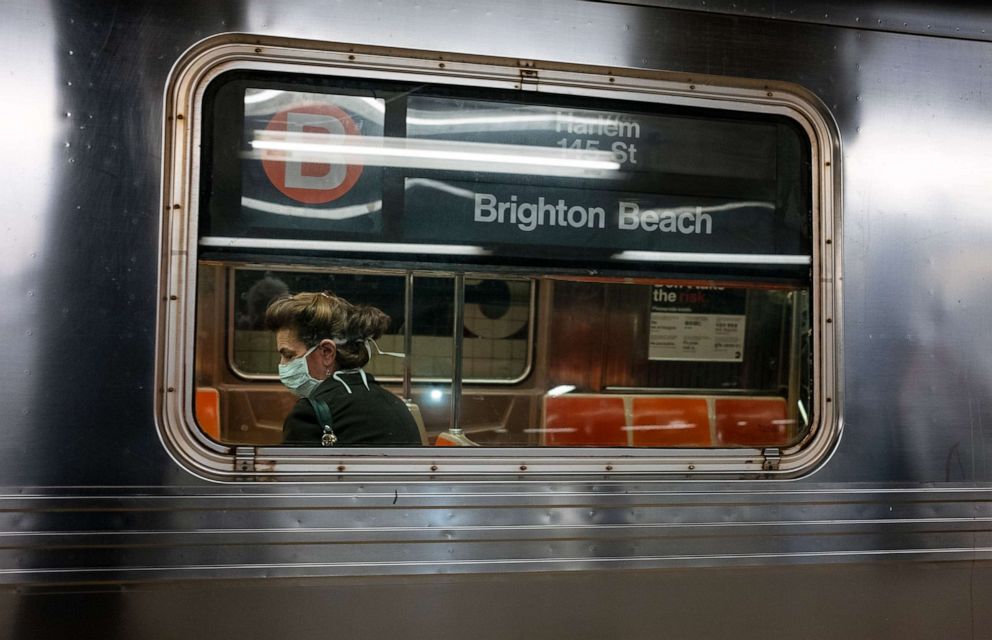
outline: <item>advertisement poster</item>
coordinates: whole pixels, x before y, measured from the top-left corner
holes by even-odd
[[[745,290],[718,287],[672,286],[656,285],[652,288],[649,339],[649,360],[743,362],[747,295]]]

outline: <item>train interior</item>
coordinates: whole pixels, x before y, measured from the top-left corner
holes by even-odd
[[[431,445],[670,447],[785,447],[806,436],[809,381],[801,365],[809,328],[807,291],[778,285],[737,287],[619,279],[465,277],[460,341],[455,341],[454,321],[459,281],[452,275],[410,275],[412,308],[404,309],[406,274],[250,267],[206,262],[200,264],[196,364],[196,413],[200,428],[214,439],[229,444],[280,445],[283,419],[296,399],[277,379],[275,340],[261,318],[273,298],[298,291],[330,291],[349,300],[379,307],[393,318],[389,332],[376,341],[379,349],[365,369],[398,395],[418,407]],[[462,385],[451,384],[458,351]],[[703,300],[719,313],[691,313]],[[667,307],[659,305],[661,298],[675,301]],[[460,402],[452,403],[452,393],[461,393]]]

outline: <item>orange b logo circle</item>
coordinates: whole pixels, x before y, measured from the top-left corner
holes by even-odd
[[[323,204],[340,198],[352,188],[362,173],[363,165],[348,165],[263,159],[262,164],[267,177],[278,190],[291,199],[307,204]],[[344,135],[361,135],[357,126],[348,114],[336,106],[324,104],[309,104],[296,106],[279,112],[268,123],[266,130],[280,132],[307,132]]]

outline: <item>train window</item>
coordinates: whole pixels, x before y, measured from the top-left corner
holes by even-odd
[[[205,71],[175,82],[177,140],[173,184],[173,214],[171,286],[177,307],[164,331],[186,347],[173,353],[169,389],[182,389],[186,430],[202,449],[198,459],[269,477],[320,475],[332,457],[343,468],[418,470],[444,450],[449,470],[546,468],[549,472],[591,469],[750,474],[813,468],[835,439],[833,363],[829,126],[800,94],[721,85],[674,88],[672,80],[632,76],[619,82],[597,70],[547,69],[536,86],[494,63],[465,62],[410,74],[414,59],[384,56],[364,67],[336,52],[303,50],[294,55],[325,59],[321,70],[256,54],[257,64],[218,53],[197,58]],[[402,402],[420,431],[420,442],[375,440],[374,446],[402,446],[404,452],[340,463],[349,442],[284,442],[297,399],[279,382],[280,344],[264,319],[274,300],[326,294],[380,310],[390,319],[373,335],[330,335],[340,356],[346,345],[361,343],[369,358],[362,374]],[[322,397],[344,367],[329,359],[311,397]],[[192,115],[191,129],[181,125],[180,108]]]

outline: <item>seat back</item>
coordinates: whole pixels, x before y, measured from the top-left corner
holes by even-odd
[[[404,399],[404,403],[412,415],[419,431],[421,441],[421,445],[425,446],[429,445],[429,442],[423,417],[419,407],[417,404],[408,399]]]
[[[626,394],[567,394],[544,399],[544,427],[540,443],[550,446],[635,446],[639,447],[786,446],[794,442],[796,430],[787,416],[786,400],[779,397],[756,397],[682,396]]]
[[[216,441],[220,441],[220,396],[217,389],[210,387],[197,387],[195,398],[195,415],[197,423],[202,431]]]
[[[625,404],[623,396],[567,394],[561,396],[545,398],[545,428],[542,433],[543,444],[550,446],[624,446],[629,445]]]
[[[435,440],[435,446],[463,446],[476,447],[480,445],[467,437],[460,430],[455,432],[447,431],[440,433]]]
[[[631,400],[631,442],[633,446],[659,447],[680,446],[709,446],[712,442],[709,413],[709,402],[703,397],[653,396],[633,396]]]
[[[751,397],[747,398],[718,398],[714,400],[715,410],[717,444],[723,446],[783,446],[791,444],[795,431],[791,422],[787,420],[786,402],[783,398],[773,397]]]

